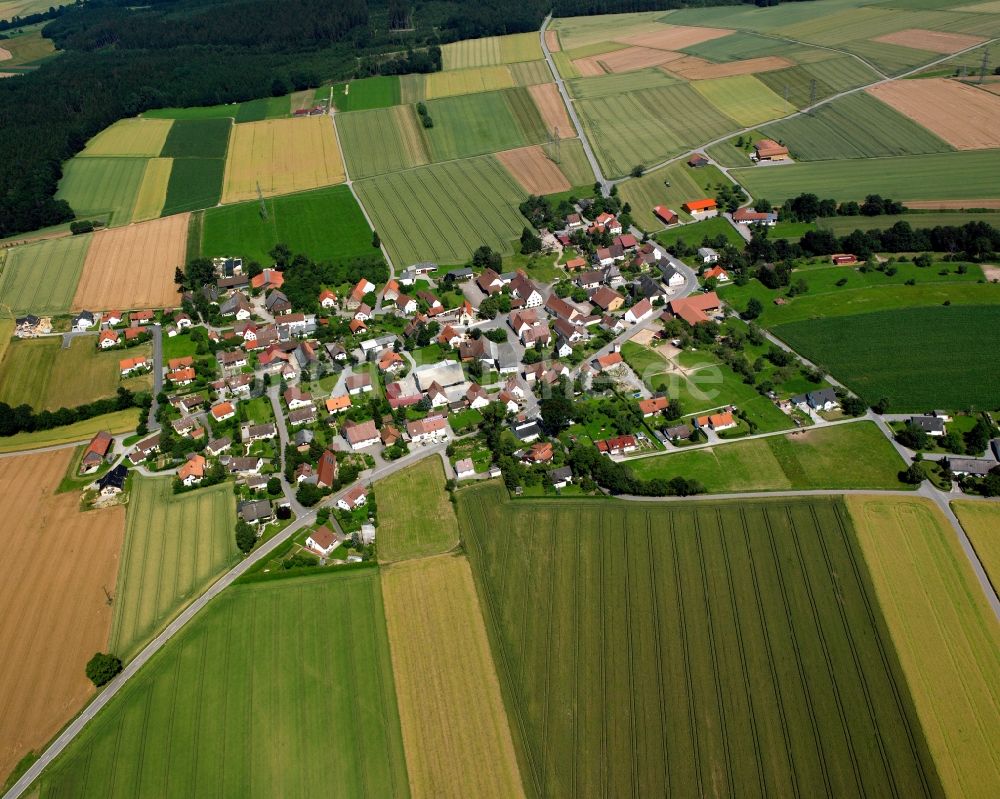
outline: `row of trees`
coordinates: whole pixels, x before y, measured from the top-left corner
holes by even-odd
[[[24,404],[14,407],[0,401],[0,437],[11,436],[21,432],[32,432],[46,430],[71,424],[98,416],[135,407],[148,409],[151,399],[147,393],[134,393],[120,386],[115,397],[98,400],[71,408],[61,408],[55,411],[35,411],[30,405]]]
[[[855,201],[846,201],[839,204],[833,199],[820,199],[815,193],[802,193],[796,197],[786,199],[779,211],[779,219],[783,221],[812,222],[821,217],[848,216],[866,216],[893,215],[905,213],[906,209],[902,203],[876,194],[869,194],[861,205]],[[767,212],[772,210],[772,204],[766,199],[759,199],[754,206],[756,211]]]

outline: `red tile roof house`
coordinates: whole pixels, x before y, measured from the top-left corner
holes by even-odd
[[[236,414],[235,408],[231,402],[223,402],[215,405],[211,408],[211,413],[216,422],[220,422],[234,417]]]
[[[150,333],[149,328],[144,326],[139,327],[135,327],[129,328],[124,331],[124,337],[127,342]]]
[[[367,420],[363,422],[354,422],[349,420],[343,424],[342,430],[343,435],[353,450],[360,450],[380,443],[381,439],[377,428],[373,420]]]
[[[699,428],[709,427],[716,432],[732,428],[736,426],[737,424],[731,412],[725,412],[698,417],[695,421],[695,426]]]
[[[98,347],[102,349],[109,349],[115,346],[119,343],[119,335],[117,331],[111,330],[105,330],[100,333],[98,340]]]
[[[631,435],[625,435],[595,442],[596,446],[601,453],[607,455],[621,455],[637,450],[637,443],[635,437]]]
[[[592,292],[589,296],[590,302],[605,311],[617,311],[624,303],[624,297],[616,291],[605,286],[602,286]]]
[[[365,295],[375,292],[375,285],[366,279],[362,278],[353,289],[347,302],[348,309],[354,309],[360,306]]]
[[[487,268],[483,272],[476,280],[477,285],[484,293],[489,294],[499,293],[504,285],[503,281],[500,277],[494,270]]]
[[[100,431],[92,439],[82,457],[79,470],[80,474],[88,474],[94,472],[100,467],[113,443],[113,438],[109,432],[105,431]]]
[[[329,290],[324,289],[319,295],[318,300],[321,307],[328,309],[335,307],[336,303],[336,294]]]
[[[437,337],[437,342],[443,346],[457,347],[461,342],[464,337],[456,331],[451,325],[446,325]]]
[[[168,369],[172,371],[186,367],[192,367],[194,362],[193,356],[184,356],[186,357],[173,358],[168,361]]]
[[[365,505],[367,500],[367,494],[363,485],[357,484],[349,490],[336,501],[337,506],[346,511],[350,511]]]
[[[711,321],[710,312],[718,310],[721,304],[717,295],[714,291],[701,294],[697,294],[684,298],[672,301],[668,304],[668,308],[676,317],[680,318],[692,326],[702,322]]]
[[[633,324],[637,324],[649,318],[653,312],[652,304],[648,298],[644,298],[627,310],[624,316],[625,320]]]
[[[405,364],[404,360],[401,355],[389,349],[379,358],[378,367],[382,372],[393,372],[398,371],[404,368]]]
[[[614,243],[624,250],[629,250],[637,248],[639,243],[635,236],[631,234],[624,234],[615,238]]]
[[[521,338],[521,340],[525,347],[532,347],[540,342],[543,346],[547,346],[551,341],[551,334],[547,325],[541,325],[531,328],[525,331]]]
[[[649,399],[640,400],[638,404],[644,418],[650,417],[664,410],[668,407],[669,401],[667,397],[654,397]]]
[[[714,217],[718,214],[716,201],[713,199],[706,198],[704,199],[692,200],[687,202],[682,205],[682,209],[696,219],[704,219]]]
[[[391,408],[396,409],[400,407],[405,407],[418,404],[423,398],[412,379],[387,384],[385,390],[385,394]]]
[[[166,377],[167,380],[179,386],[187,385],[193,382],[196,376],[194,368],[186,367],[169,372]]]
[[[713,279],[720,283],[726,283],[730,281],[730,277],[727,271],[722,266],[717,266],[705,271],[703,276],[706,280]]]
[[[572,321],[583,316],[582,312],[566,301],[558,297],[554,292],[549,295],[544,306],[547,311],[554,316],[568,321]]]
[[[189,487],[201,482],[204,476],[206,460],[201,454],[194,454],[178,469],[178,478],[182,484]]]
[[[400,288],[399,284],[396,280],[392,279],[388,281],[383,289],[382,296],[384,302],[394,302],[400,295]]]
[[[653,208],[653,213],[667,225],[677,224],[679,220],[678,214],[665,206],[660,205]]]
[[[754,151],[753,160],[759,161],[781,161],[788,160],[789,156],[789,151],[787,147],[771,139],[762,139],[754,144]]]
[[[149,365],[146,358],[141,356],[132,358],[122,359],[119,362],[120,374],[123,376],[129,375],[139,371],[145,370]]]
[[[419,443],[441,437],[447,437],[447,419],[442,416],[434,416],[419,420],[408,421],[406,425],[407,432],[412,442]]]
[[[533,328],[539,326],[540,322],[537,312],[532,309],[513,311],[508,318],[508,323],[513,331],[519,338],[523,337],[524,333]]]
[[[587,261],[582,257],[577,257],[567,261],[564,265],[565,269],[570,272],[585,269],[587,265]]]
[[[600,232],[606,232],[613,236],[622,234],[622,228],[621,224],[615,216],[604,211],[594,220],[594,224]]]
[[[282,288],[284,281],[283,274],[276,269],[266,268],[259,274],[251,278],[250,284],[253,289],[263,289],[268,290],[274,288]]]
[[[852,254],[840,253],[842,254],[835,254],[831,255],[831,261],[833,265],[852,265],[858,263],[858,259],[856,255]]]
[[[339,472],[339,468],[335,452],[327,448],[321,455],[316,468],[317,480],[317,485],[321,487],[331,488],[336,480]]]
[[[325,558],[346,539],[340,539],[325,525],[310,533],[305,542],[306,547],[312,550],[317,554]]]
[[[535,442],[526,454],[525,459],[535,463],[546,463],[551,461],[554,455],[553,445],[549,442]]]
[[[594,362],[595,367],[600,371],[606,371],[623,363],[623,360],[621,354],[617,352],[613,352],[595,359]]]

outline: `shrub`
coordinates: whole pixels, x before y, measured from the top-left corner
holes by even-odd
[[[106,684],[122,670],[122,662],[118,657],[111,654],[98,652],[88,662],[85,669],[86,675],[97,688]]]

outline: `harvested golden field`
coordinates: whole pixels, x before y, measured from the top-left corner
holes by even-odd
[[[168,134],[173,124],[173,120],[133,118],[119,121],[99,133],[89,141],[81,156],[143,156],[154,157],[160,154]]]
[[[100,231],[94,234],[72,304],[73,309],[102,310],[112,308],[126,309],[177,306],[179,298],[174,279],[175,269],[185,264],[189,212],[118,228]]]
[[[545,42],[548,49],[552,52],[557,52],[561,51],[561,46],[559,41],[558,32],[554,30],[546,30],[545,35]]]
[[[1000,628],[953,530],[938,508],[926,499],[853,495],[845,497],[885,618],[946,795],[969,797],[994,797],[1000,795],[1000,765],[996,745],[1000,731]]]
[[[536,145],[498,153],[496,157],[518,183],[530,194],[543,195],[570,190],[571,185],[557,165],[546,156],[541,145]]]
[[[524,795],[517,761],[470,566],[464,556],[444,555],[401,563],[384,568],[381,573],[384,603],[411,793],[414,799],[425,797],[467,797],[507,799]]]
[[[132,220],[136,222],[146,221],[158,218],[163,208],[173,164],[173,158],[151,158],[147,163],[133,211]]]
[[[655,24],[650,31],[619,37],[616,41],[640,47],[651,48],[671,51],[680,49],[731,34],[732,30],[727,29],[704,27],[674,26]]]
[[[256,198],[258,184],[265,197],[286,194],[341,183],[346,180],[343,159],[337,143],[331,119],[325,115],[315,117],[276,119],[233,125],[226,164],[222,203],[237,202]]]
[[[950,33],[920,29],[907,29],[876,37],[871,41],[939,53],[954,53],[972,47],[985,41],[982,37],[966,34]]]
[[[0,458],[0,489],[5,497],[4,522],[0,527],[0,543],[9,572],[16,565],[16,576],[12,573],[0,583],[0,651],[5,655],[0,660],[0,777],[6,776],[23,756],[43,746],[84,704],[95,691],[84,673],[85,664],[95,652],[106,648],[112,615],[104,590],[114,594],[119,555],[124,533],[124,507],[80,513],[78,493],[53,494],[74,455],[73,447],[47,453]]]
[[[666,71],[688,80],[710,79],[774,71],[794,66],[792,62],[782,57],[770,56],[723,63],[713,63],[694,56],[688,56],[669,62],[661,68]]]
[[[572,138],[576,136],[575,128],[570,120],[565,105],[554,82],[527,87],[529,92],[540,113],[543,121],[550,132],[554,128],[558,128],[560,138]]]
[[[931,131],[957,149],[986,149],[1000,146],[1000,97],[963,83],[942,78],[931,78],[919,80],[897,80],[871,87],[867,90],[870,94]]]
[[[1000,586],[1000,503],[964,500],[952,502],[951,505],[974,548],[995,590]]]
[[[628,47],[624,49],[578,59],[573,62],[583,76],[611,73],[621,73],[658,66],[682,58],[683,54],[669,51],[640,47]]]
[[[425,80],[425,99],[435,99],[457,95],[490,91],[513,87],[515,82],[509,67],[505,65],[498,65],[440,72],[427,74]]]

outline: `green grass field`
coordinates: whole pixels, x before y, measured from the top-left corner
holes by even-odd
[[[16,35],[3,41],[3,48],[9,51],[12,57],[0,63],[0,72],[5,67],[19,67],[36,64],[56,54],[55,46],[52,40],[42,36],[41,30],[34,30],[20,35]]]
[[[337,114],[335,121],[346,164],[352,178],[356,179],[405,169],[426,164],[431,160],[424,131],[421,127],[413,106],[397,106],[392,108]]]
[[[584,100],[646,89],[653,89],[677,85],[680,81],[659,69],[652,68],[623,73],[609,74],[601,76],[570,79],[567,83],[571,96],[579,100]]]
[[[0,313],[12,315],[31,313],[38,315],[61,313],[69,310],[82,270],[91,235],[85,234],[35,243],[8,249],[0,278]]]
[[[796,281],[800,278],[806,281],[808,292],[787,300],[785,305],[775,305],[773,300],[786,294],[787,290],[770,290],[754,279],[743,286],[732,284],[719,289],[726,302],[742,312],[752,296],[758,298],[765,307],[757,322],[768,327],[782,323],[909,307],[939,305],[947,301],[957,305],[1000,303],[1000,287],[992,285],[977,285],[982,278],[982,270],[977,265],[966,265],[967,272],[959,275],[956,264],[940,263],[924,268],[908,263],[894,263],[897,273],[891,276],[879,271],[862,272],[850,267],[815,266],[798,270],[794,273]],[[915,281],[915,286],[904,285],[909,280]],[[837,285],[843,279],[844,285]]]
[[[0,437],[0,453],[17,452],[62,445],[74,442],[88,442],[98,431],[105,430],[114,434],[134,431],[138,420],[138,412],[134,408],[96,417],[69,425],[28,433],[21,433],[7,437]]]
[[[161,215],[165,216],[191,210],[210,208],[218,204],[221,197],[225,165],[225,160],[221,158],[177,158],[173,162],[165,200]]]
[[[636,475],[648,479],[656,477],[669,479],[679,475],[702,482],[710,493],[812,489],[903,489],[896,474],[906,466],[890,443],[872,422],[860,422],[724,444],[701,450],[695,450],[629,461]]]
[[[662,230],[665,224],[654,215],[652,209],[658,205],[665,205],[679,214],[681,219],[691,220],[681,207],[687,200],[716,196],[715,184],[727,183],[726,177],[713,165],[697,169],[691,169],[681,160],[658,170],[648,172],[639,178],[626,180],[619,187],[622,200],[631,203],[633,218],[638,226],[649,231]]]
[[[510,64],[509,68],[517,86],[529,86],[552,82],[553,78],[552,73],[544,60],[535,60]]]
[[[38,410],[57,410],[62,407],[73,407],[101,398],[114,396],[120,383],[118,363],[125,353],[100,351],[95,347],[96,337],[80,337],[74,339],[70,348],[63,349],[61,336],[11,342],[0,365],[0,399],[12,406],[27,404]],[[138,377],[124,383],[132,388],[148,387],[149,377]],[[150,345],[143,345],[129,351],[130,355],[150,355]]]
[[[528,796],[771,796],[940,796],[941,786],[843,504],[835,499],[673,504],[578,501],[509,501],[495,482],[461,492],[460,517],[480,594]]]
[[[577,101],[576,108],[600,162],[609,176],[625,176],[637,163],[649,167],[709,140],[741,126],[717,109],[689,84],[679,84]]]
[[[721,235],[730,243],[737,248],[745,247],[745,242],[729,221],[723,217],[716,217],[705,220],[664,230],[656,235],[656,241],[669,248],[680,240],[689,245],[701,246],[701,242],[706,238],[713,239]]]
[[[858,159],[806,163],[775,167],[736,169],[732,174],[735,180],[745,186],[754,197],[766,197],[776,204],[804,192],[812,192],[824,198],[831,197],[838,200],[863,200],[867,194],[876,193],[899,200],[996,198],[996,182],[993,177],[1000,169],[1000,150],[970,151],[890,158]]]
[[[75,157],[63,166],[63,175],[56,194],[57,199],[66,200],[79,218],[98,217],[107,217],[109,226],[126,225],[130,220],[146,167],[146,159],[121,157]]]
[[[868,230],[886,230],[900,221],[905,221],[915,229],[942,226],[960,226],[970,221],[983,221],[1000,228],[1000,211],[971,212],[961,211],[942,211],[940,212],[925,212],[862,218],[850,216],[821,218],[816,221],[816,227],[832,231],[839,236],[847,235],[857,229]]]
[[[400,80],[399,76],[378,76],[333,85],[333,101],[337,111],[353,111],[388,107],[401,103]]]
[[[184,797],[215,795],[254,797],[335,795],[349,797],[408,797],[407,776],[378,576],[374,568],[233,586],[225,591],[140,671],[57,760],[40,780],[40,796],[123,797],[143,796]]]
[[[237,255],[263,264],[269,262],[269,252],[278,242],[287,244],[293,253],[302,253],[318,261],[333,260],[361,255],[378,254],[371,246],[372,233],[354,197],[345,185],[267,199],[267,221],[261,218],[259,202],[250,202],[207,209],[204,216],[201,252],[206,257]]]
[[[968,536],[995,590],[1000,588],[1000,504],[988,502],[966,500],[964,501],[953,501],[951,505]]]
[[[227,483],[175,496],[172,492],[172,478],[153,479],[133,477],[126,519],[126,532],[115,592],[114,613],[108,648],[124,660],[130,659],[149,640],[156,635],[181,608],[200,594],[217,577],[235,562],[239,554],[235,546],[234,530],[236,521],[232,487]]]
[[[742,126],[753,126],[770,119],[781,117],[794,112],[795,108],[750,74],[730,77],[696,81],[692,85],[722,113],[737,121]]]
[[[763,127],[762,131],[766,136],[783,142],[789,147],[792,157],[800,161],[909,155],[952,151],[948,144],[930,132],[865,92],[860,92],[839,99],[823,106],[811,113]]]
[[[487,244],[502,252],[511,252],[511,242],[523,229],[524,221],[516,207],[527,195],[493,157],[483,157],[419,168],[356,182],[355,187],[395,263],[408,264],[430,259],[445,264],[464,263],[479,245]]]
[[[547,136],[545,125],[527,89],[519,88],[450,97],[426,101],[427,110],[435,126],[424,131],[433,161],[452,160],[544,142]]]
[[[239,112],[240,103],[232,103],[223,105],[156,109],[144,112],[142,118],[186,120],[217,119],[227,118],[234,119]]]
[[[164,157],[183,158],[191,157],[204,158],[225,158],[227,151],[232,122],[227,118],[219,119],[198,119],[178,120],[172,125],[159,155]]]
[[[1000,306],[938,307],[911,308],[785,324],[773,329],[776,334],[808,359],[820,364],[870,403],[886,396],[892,410],[921,412],[934,407],[1000,409],[1000,382],[994,377],[1000,368]],[[936,345],[942,343],[946,351],[939,351]]]
[[[291,109],[290,97],[286,95],[279,97],[270,97],[257,99],[240,103],[234,120],[238,123],[259,121],[267,119],[286,117],[290,115]]]
[[[458,545],[458,524],[445,487],[445,475],[440,459],[434,455],[375,483],[374,492],[379,504],[378,550],[380,561],[389,562],[447,552]]]

